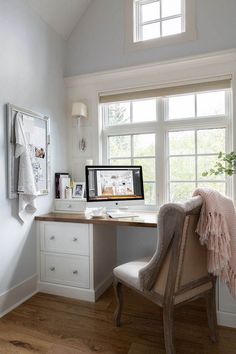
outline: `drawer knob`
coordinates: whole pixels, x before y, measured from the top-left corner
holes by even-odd
[[[75,236],[73,239],[73,242],[77,242],[78,240],[77,236],[76,238]]]
[[[73,273],[74,274],[78,274],[78,270],[74,270]]]
[[[67,207],[67,208],[71,208],[72,206],[70,203]]]
[[[55,271],[55,267],[50,267],[50,271]]]
[[[50,240],[54,240],[55,238],[55,236],[51,236],[50,239]]]

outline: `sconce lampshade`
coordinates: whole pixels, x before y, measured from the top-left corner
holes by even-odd
[[[87,106],[84,103],[80,102],[74,102],[72,106],[72,117],[76,118],[80,117],[83,118],[87,118],[88,114]]]

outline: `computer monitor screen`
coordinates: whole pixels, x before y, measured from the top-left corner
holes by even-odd
[[[144,201],[143,179],[141,166],[86,166],[86,188],[87,202],[101,202],[106,201],[108,202],[117,201],[116,205],[118,205],[118,202],[140,201]]]

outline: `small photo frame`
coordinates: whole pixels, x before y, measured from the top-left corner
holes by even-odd
[[[73,198],[83,198],[84,196],[85,186],[85,182],[74,182],[73,189]]]

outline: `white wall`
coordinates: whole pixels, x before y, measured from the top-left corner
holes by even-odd
[[[52,176],[55,171],[67,170],[67,127],[64,113],[65,109],[64,105],[65,95],[63,77],[64,42],[27,6],[25,0],[0,0],[0,135],[0,184],[1,188],[0,197],[0,295],[4,292],[18,284],[36,272],[36,236],[33,221],[22,226],[17,217],[17,200],[8,200],[7,195],[7,177],[6,134],[6,123],[5,106],[7,102],[42,113],[48,114],[51,118],[51,148]],[[51,209],[54,192],[53,191],[47,196],[38,198],[39,215]]]
[[[117,265],[121,264],[144,257],[148,257],[153,255],[157,246],[158,239],[157,238],[157,230],[154,228],[148,228],[126,227],[122,226],[117,228]]]
[[[235,24],[236,0],[196,0],[197,40],[195,41],[158,48],[139,50],[132,52],[125,49],[125,0],[93,0],[91,4],[73,32],[67,44],[67,51],[66,76],[71,76],[80,74],[141,64],[163,60],[172,59],[217,51],[236,47]]]

